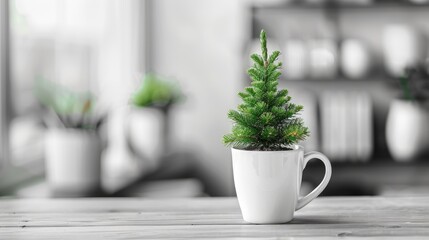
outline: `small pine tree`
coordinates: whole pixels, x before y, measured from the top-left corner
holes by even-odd
[[[266,33],[262,29],[260,36],[262,55],[252,53],[251,58],[255,64],[247,71],[252,81],[250,86],[238,94],[243,101],[243,103],[239,105],[237,110],[230,110],[228,116],[234,123],[231,133],[224,136],[223,141],[226,145],[241,149],[264,151],[274,151],[290,149],[292,145],[303,140],[310,135],[308,128],[304,126],[302,119],[297,116],[304,107],[290,103],[291,98],[286,89],[277,91],[278,81],[281,74],[280,70],[282,63],[280,62],[276,63],[280,54],[280,51],[274,51],[268,58],[267,49]]]

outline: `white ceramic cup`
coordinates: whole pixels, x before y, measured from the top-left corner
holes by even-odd
[[[236,191],[243,218],[247,222],[259,224],[265,224],[284,223],[292,220],[295,211],[300,209],[309,203],[321,193],[327,185],[330,179],[332,171],[330,162],[326,156],[318,152],[311,152],[304,154],[304,149],[300,146],[296,145],[293,150],[279,151],[255,151],[241,150],[232,148],[233,170]],[[319,159],[325,164],[325,175],[321,183],[310,193],[307,196],[299,197],[300,188],[302,177],[302,173],[306,165],[312,159]]]

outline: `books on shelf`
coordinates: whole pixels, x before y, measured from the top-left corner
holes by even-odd
[[[344,161],[363,162],[369,160],[373,151],[373,142],[372,103],[369,95],[363,92],[343,92],[341,91],[331,92],[322,93],[320,100],[321,132],[322,136],[321,141],[321,149],[332,161]]]

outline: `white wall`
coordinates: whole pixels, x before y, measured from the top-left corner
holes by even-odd
[[[187,95],[187,100],[177,108],[173,116],[174,143],[181,146],[186,145],[191,147],[203,157],[202,161],[206,174],[215,184],[217,194],[228,195],[234,193],[231,165],[230,150],[222,144],[221,137],[231,129],[231,123],[226,116],[228,110],[236,107],[238,101],[237,92],[242,89],[242,78],[244,70],[241,64],[246,22],[245,14],[244,1],[214,0],[201,1],[197,0],[158,0],[154,2],[153,45],[153,68],[155,72],[165,76],[172,77],[180,82]]]

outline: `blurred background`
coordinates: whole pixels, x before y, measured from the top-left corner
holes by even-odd
[[[264,28],[269,36],[269,50],[281,50],[284,67],[279,87],[288,88],[294,101],[304,106],[303,118],[313,135],[303,143],[306,151],[315,150],[325,153],[333,163],[333,177],[324,195],[421,195],[429,193],[429,113],[428,100],[429,0],[242,0],[238,1],[218,0],[34,0],[0,0],[0,197],[163,197],[235,196],[232,174],[230,150],[222,144],[221,137],[232,128],[226,114],[240,102],[237,93],[250,83],[245,71],[250,65],[250,53],[259,52],[258,34]],[[302,195],[311,191],[323,177],[324,167],[316,161],[308,165],[303,177]]]

